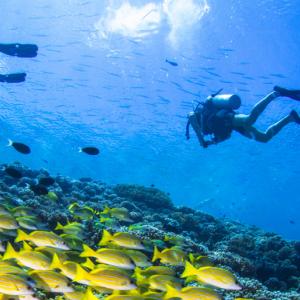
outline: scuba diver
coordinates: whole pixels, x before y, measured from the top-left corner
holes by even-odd
[[[37,56],[38,48],[38,46],[34,44],[24,44],[14,43],[6,44],[0,43],[0,52],[10,56],[15,56],[25,58],[32,58]],[[0,82],[11,83],[17,83],[24,82],[26,77],[26,73],[14,73],[10,74],[0,74]]]
[[[202,147],[206,148],[210,145],[222,142],[230,138],[232,131],[236,131],[248,138],[253,139],[259,142],[265,143],[271,140],[283,127],[292,122],[300,124],[300,117],[296,111],[292,110],[289,115],[286,116],[276,123],[270,126],[267,130],[263,132],[254,127],[254,124],[258,118],[269,104],[278,97],[287,97],[295,100],[300,101],[300,90],[292,90],[277,86],[275,86],[272,92],[256,104],[248,115],[238,113],[236,111],[241,105],[241,100],[239,96],[233,95],[220,94],[222,90],[208,97],[205,102],[199,103],[195,109],[188,116],[188,120],[186,128],[186,138],[190,139],[189,130],[190,125],[192,126]]]

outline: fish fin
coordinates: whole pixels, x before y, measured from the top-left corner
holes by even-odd
[[[83,298],[83,300],[98,300],[98,299],[93,293],[91,288],[89,287],[88,287],[85,294]]]
[[[160,259],[161,252],[160,252],[156,246],[154,248],[153,259],[152,257],[152,262],[154,262],[159,259]]]
[[[87,268],[89,269],[92,270],[95,268],[95,265],[88,257],[85,262],[80,265]]]
[[[111,209],[107,206],[105,206],[104,210],[100,213],[103,214],[109,214],[110,210]]]
[[[110,240],[111,242],[112,237],[113,237],[108,231],[104,229],[103,232],[102,238],[99,243],[98,245],[103,246],[103,245],[107,245]]]
[[[95,256],[96,252],[97,251],[95,251],[85,244],[83,246],[83,251],[80,255],[80,257],[91,257]]]
[[[9,147],[13,145],[13,141],[10,139],[8,139],[8,142],[7,147]]]
[[[141,274],[141,269],[139,268],[135,268],[134,277],[136,278],[136,282],[138,286],[143,285],[146,283],[146,277]]]
[[[182,273],[181,278],[183,278],[196,275],[198,274],[198,270],[190,263],[187,260],[186,262],[184,272]]]
[[[64,228],[64,226],[59,222],[57,222],[57,225],[54,230],[63,230]]]
[[[164,299],[177,298],[181,298],[179,294],[179,291],[175,288],[170,285],[166,285],[166,293],[163,298]]]
[[[61,270],[62,269],[62,265],[63,265],[58,256],[56,253],[54,253],[52,261],[50,267],[50,269],[57,269]]]
[[[23,231],[19,229],[17,231],[17,236],[15,240],[15,242],[19,242],[24,241],[29,239],[29,235],[27,234]]]
[[[33,249],[27,242],[23,241],[23,246],[22,250],[32,250]]]
[[[190,253],[189,255],[189,259],[192,264],[195,262],[195,257],[193,253]]]
[[[74,281],[78,281],[76,282],[83,280],[83,279],[86,280],[88,278],[89,274],[89,273],[84,270],[79,264],[76,264],[76,274],[73,280]]]
[[[15,251],[15,250],[10,243],[8,243],[6,249],[5,253],[4,254],[2,259],[5,260],[6,260],[10,259],[15,258],[18,256],[18,252]]]

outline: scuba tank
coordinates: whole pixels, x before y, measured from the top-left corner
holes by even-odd
[[[213,106],[215,108],[219,110],[223,109],[230,110],[234,110],[238,109],[241,105],[241,99],[238,95],[230,94],[216,94],[218,95],[213,95],[208,97],[207,100],[207,102]]]

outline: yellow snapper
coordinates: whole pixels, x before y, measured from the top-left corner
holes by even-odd
[[[56,193],[52,191],[49,191],[47,195],[46,196],[47,198],[55,202],[59,199]]]
[[[18,206],[11,209],[12,214],[13,212],[14,217],[29,216],[34,216],[36,215],[35,211],[31,208],[26,206]]]
[[[81,207],[78,203],[72,203],[68,208],[71,213],[81,219],[90,219],[94,217],[95,212],[92,208],[85,206]]]
[[[0,275],[9,274],[22,275],[26,275],[26,272],[22,269],[19,266],[15,265],[15,263],[11,261],[0,261]]]
[[[47,271],[33,270],[35,271],[30,271],[29,274],[36,283],[37,288],[43,289],[44,291],[58,293],[64,293],[73,292],[74,290],[69,281],[66,277],[61,274],[57,273],[53,271]]]
[[[143,268],[151,266],[152,264],[148,259],[148,257],[143,253],[141,251],[128,249],[129,250],[124,250],[124,253],[128,255],[137,267],[139,267]]]
[[[58,222],[57,221],[57,225],[55,229],[56,230],[62,230],[65,234],[76,235],[82,235],[83,233],[84,228],[83,225],[77,222],[68,223],[67,225],[63,225]]]
[[[88,273],[84,269],[77,265],[77,269],[76,276],[74,281],[79,281],[83,279],[89,280],[91,286],[97,286],[104,287],[109,289],[118,290],[129,290],[137,287],[131,283],[130,277],[125,275],[124,272],[109,268],[105,269],[105,268],[96,269]]]
[[[129,213],[127,209],[122,207],[120,208],[113,208],[105,207],[105,209],[99,214],[104,215],[108,215],[111,217],[115,218],[120,221],[131,222],[133,222],[132,221],[129,216]]]
[[[165,291],[167,290],[167,286],[171,286],[177,289],[180,289],[181,287],[181,283],[179,279],[173,276],[167,275],[153,275],[147,279],[143,279],[145,280],[141,283],[144,284],[149,284],[149,288],[154,290]]]
[[[220,300],[222,299],[214,290],[206,288],[194,287],[186,287],[180,290],[177,289],[171,286],[167,286],[167,290],[165,296],[164,294],[164,299],[179,298],[183,300],[199,300],[197,299],[206,300]]]
[[[125,232],[118,232],[112,235],[108,231],[104,230],[103,231],[103,235],[101,240],[99,243],[100,247],[108,244],[111,243],[118,246],[131,249],[142,250],[144,249],[144,247],[140,240],[136,237],[135,236]]]
[[[32,216],[20,216],[22,217],[17,217],[16,220],[18,222],[19,226],[28,230],[36,230],[42,227],[43,227],[43,225],[36,217]]]
[[[17,222],[13,216],[6,214],[4,215],[0,215],[0,231],[4,229],[5,230],[14,230],[18,228],[19,228],[19,226]]]
[[[164,266],[151,266],[143,270],[137,267],[136,269],[135,267],[135,274],[139,274],[146,277],[149,277],[153,275],[168,275],[173,276],[176,274],[174,270],[168,267]]]
[[[159,259],[161,263],[166,264],[177,266],[183,265],[186,255],[184,251],[177,247],[167,248],[160,252],[156,246],[154,249],[154,252],[152,262],[154,262]]]
[[[15,250],[9,242],[7,245],[6,252],[4,253],[3,260],[12,259],[16,259],[18,263],[32,269],[39,270],[48,270],[50,267],[51,260],[45,255],[37,251],[31,250],[22,250],[19,252],[15,251]]]
[[[67,261],[63,262],[59,259],[58,255],[55,253],[50,267],[52,269],[59,269],[62,273],[64,275],[70,279],[72,280],[75,278],[77,269],[77,263],[71,261]],[[90,281],[84,280],[80,280],[79,283],[87,285],[89,282]]]
[[[31,283],[23,277],[17,275],[11,274],[2,274],[4,275],[0,275],[0,293],[6,294],[9,295],[29,295],[34,294],[34,292]]]
[[[241,290],[241,286],[240,286],[236,283],[236,279],[232,273],[224,269],[215,267],[202,267],[198,269],[197,269],[192,265],[188,262],[186,262],[185,270],[181,276],[183,278],[191,276],[196,276],[197,280],[197,281],[217,287],[229,290]]]
[[[69,250],[69,248],[66,244],[64,240],[53,232],[45,231],[34,231],[29,234],[27,234],[21,230],[16,231],[18,232],[15,242],[25,241],[29,241],[33,243],[37,246],[44,246],[56,248],[65,250]]]
[[[120,250],[105,248],[100,249],[96,251],[90,248],[86,245],[83,246],[84,251],[82,252],[80,256],[83,257],[94,257],[101,263],[102,263],[114,266],[125,269],[134,269],[135,267],[130,258],[130,257]]]

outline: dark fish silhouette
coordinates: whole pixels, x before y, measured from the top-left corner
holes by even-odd
[[[12,146],[17,151],[23,154],[30,154],[31,152],[31,151],[30,147],[22,143],[16,142],[11,141],[13,140],[9,140],[9,142],[8,146]]]
[[[14,73],[10,74],[5,74],[7,75],[0,74],[0,82],[11,83],[17,83],[24,82],[26,77],[26,73]]]
[[[34,194],[39,196],[42,195],[47,195],[49,191],[48,191],[47,187],[41,184],[36,184],[38,185],[30,185],[30,190],[34,192]]]
[[[23,177],[21,172],[15,168],[10,166],[9,167],[5,167],[4,171],[10,176],[14,178],[19,179]]]
[[[83,147],[85,148],[81,148],[80,147],[79,152],[83,152],[90,155],[97,155],[101,152],[100,151],[98,148],[94,147]]]
[[[295,224],[295,221],[294,220],[290,220],[289,223],[293,225]]]
[[[1,52],[7,55],[21,57],[29,58],[36,57],[37,55],[38,50],[38,46],[34,44],[25,44],[13,43],[11,44],[0,44],[0,52]]]
[[[175,67],[178,66],[178,63],[174,61],[171,61],[167,59],[164,61],[171,65]]]
[[[49,186],[54,184],[55,183],[55,179],[49,176],[50,177],[43,177],[39,179],[39,183],[40,185]]]

